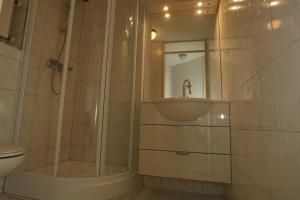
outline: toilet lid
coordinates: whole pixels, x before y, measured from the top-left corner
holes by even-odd
[[[9,157],[17,156],[25,154],[25,149],[22,147],[16,145],[10,144],[0,144],[0,158]]]

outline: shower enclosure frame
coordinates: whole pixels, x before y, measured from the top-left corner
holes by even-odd
[[[131,93],[129,124],[128,171],[113,175],[103,177],[103,173],[105,165],[106,143],[107,126],[99,126],[98,135],[98,139],[102,142],[97,144],[97,153],[98,165],[96,177],[82,178],[71,177],[73,178],[57,177],[57,172],[52,176],[41,175],[18,171],[5,178],[4,192],[7,193],[30,198],[48,200],[68,200],[66,199],[79,200],[85,199],[94,200],[99,200],[118,197],[131,192],[137,189],[142,185],[140,176],[133,170],[132,163],[132,154],[133,150],[132,143],[135,97],[135,93],[137,58],[137,47],[138,45],[137,36],[139,24],[139,0],[136,0],[136,7],[135,11],[136,19],[136,25],[134,31],[134,48]],[[18,144],[21,123],[22,111],[24,100],[30,54],[31,44],[38,0],[31,0],[29,7],[30,11],[28,16],[25,35],[26,39],[22,51],[22,69],[19,84],[20,89],[17,102],[16,123],[14,129],[14,133],[11,140],[16,144]],[[113,29],[115,24],[113,20],[107,18],[106,25],[112,29],[108,30],[106,27],[105,41],[107,49],[103,55],[103,73],[105,84],[101,84],[101,90],[106,96],[101,95],[102,115],[97,119],[102,120],[102,125],[107,125],[103,122],[107,121],[108,109],[108,101],[109,97],[102,88],[109,90],[110,76],[111,64],[113,45]],[[111,2],[108,6],[107,15],[111,15],[111,10],[113,10],[113,16],[109,16],[114,20],[115,14],[116,0],[108,1]],[[74,4],[77,0],[71,0]],[[145,33],[145,29],[143,29],[143,35]],[[102,162],[98,162],[101,158]]]
[[[62,136],[63,130],[64,110],[66,93],[66,91],[68,74],[68,70],[70,58],[71,44],[73,27],[75,12],[76,4],[76,0],[70,0],[70,10],[68,20],[68,25],[66,37],[65,48],[65,52],[64,59],[62,76],[61,93],[59,101],[58,123],[57,127],[55,151],[54,157],[54,161],[53,176],[57,177],[58,173],[58,169],[60,161],[61,147]]]
[[[107,132],[107,127],[109,107],[110,80],[113,49],[114,34],[115,18],[116,0],[108,0],[106,18],[104,48],[101,79],[101,87],[99,103],[97,139],[96,166],[96,177],[100,177],[104,176],[106,152]],[[16,124],[14,130],[13,138],[12,139],[13,143],[18,144],[19,136],[20,132],[22,112],[24,101],[30,53],[32,37],[38,0],[31,0],[29,7],[29,14],[27,22],[25,35],[26,39],[22,52],[22,56],[23,60],[22,65],[22,69],[19,86],[20,90],[17,103]],[[128,168],[128,172],[132,172],[132,141],[135,98],[135,88],[137,60],[137,43],[138,45],[137,37],[139,22],[138,18],[139,8],[139,0],[136,0],[136,7],[135,11],[136,19],[134,31],[134,48],[132,78],[130,105],[129,127]],[[58,167],[60,163],[60,146],[62,134],[62,124],[64,113],[64,101],[66,90],[66,82],[68,74],[68,68],[64,67],[63,73],[59,111],[59,116],[56,141],[54,163],[53,177],[58,177]],[[66,52],[64,56],[64,66],[68,66],[72,35],[72,31],[74,16],[76,0],[70,0],[71,4],[68,22],[68,30],[66,42]]]
[[[109,98],[110,90],[110,82],[111,68],[106,67],[111,65],[112,61],[113,41],[114,30],[115,12],[116,0],[112,0],[108,1],[106,19],[104,46],[104,52],[103,57],[102,70],[100,98],[100,108],[98,120],[98,125],[99,123],[97,138],[96,167],[96,175],[100,176],[104,174],[105,167],[106,153],[106,148],[107,134],[102,134],[105,132],[107,133],[108,111],[109,102],[104,98],[106,94]]]

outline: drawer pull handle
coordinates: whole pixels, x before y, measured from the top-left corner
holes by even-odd
[[[183,156],[187,156],[191,153],[187,152],[180,151],[175,153],[177,154],[175,155]]]

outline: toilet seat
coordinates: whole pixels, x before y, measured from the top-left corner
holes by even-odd
[[[11,144],[0,144],[0,159],[13,157],[20,156],[25,154],[25,149],[19,146]]]

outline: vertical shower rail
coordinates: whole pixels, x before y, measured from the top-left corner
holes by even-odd
[[[24,39],[24,43],[22,48],[21,59],[21,74],[20,79],[18,85],[19,91],[20,91],[18,96],[17,103],[15,125],[12,137],[11,139],[14,144],[19,144],[20,132],[22,113],[22,107],[23,109],[25,95],[27,78],[28,71],[30,59],[31,54],[30,53],[32,45],[32,41],[35,23],[36,15],[37,17],[37,12],[38,0],[29,1],[28,15],[26,20],[25,33],[23,39]]]
[[[105,33],[104,50],[102,67],[102,71],[100,95],[99,107],[98,122],[97,144],[96,161],[96,176],[103,176],[105,172],[106,151],[107,135],[107,125],[108,117],[107,110],[110,103],[105,99],[109,99],[110,87],[110,79],[113,48],[114,24],[115,20],[116,0],[108,0],[107,9],[106,20]]]
[[[136,86],[137,65],[137,60],[138,40],[138,30],[140,22],[139,15],[139,8],[140,4],[139,0],[136,0],[136,5],[135,16],[136,14],[135,20],[134,39],[134,59],[133,66],[131,90],[131,97],[130,112],[130,116],[129,135],[129,147],[128,166],[129,170],[132,170],[133,168],[132,164],[133,160],[132,156],[133,152],[133,135],[134,129],[135,123],[134,125],[135,110]]]
[[[68,26],[65,45],[64,63],[62,79],[61,92],[59,103],[58,123],[57,128],[56,144],[55,148],[54,161],[54,168],[53,172],[55,178],[58,174],[58,167],[60,159],[61,144],[62,134],[63,125],[64,111],[64,103],[65,99],[67,82],[68,74],[68,70],[70,54],[71,46],[72,34],[73,26],[75,11],[76,4],[76,0],[70,0],[71,5],[68,20]]]

